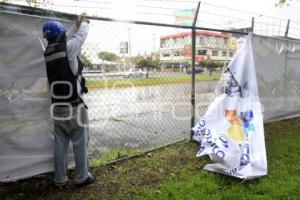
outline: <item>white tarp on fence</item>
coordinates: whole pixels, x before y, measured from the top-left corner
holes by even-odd
[[[46,70],[44,62],[43,52],[44,40],[42,36],[42,25],[48,20],[45,18],[28,16],[24,15],[12,14],[0,12],[0,182],[10,181],[54,170],[53,169],[53,146],[52,123],[50,119],[49,108],[50,104],[47,86]]]
[[[256,72],[259,94],[262,105],[264,120],[264,122],[270,121],[274,121],[299,116],[300,112],[300,103],[299,99],[300,95],[300,40],[287,40],[276,38],[254,36],[251,43],[255,68]]]

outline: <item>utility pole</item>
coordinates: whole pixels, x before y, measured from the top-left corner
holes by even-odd
[[[279,24],[279,28],[278,35],[280,36],[281,29],[281,25],[282,21],[281,18]]]
[[[128,48],[129,62],[129,68],[131,68],[131,45],[130,34],[130,30],[131,28],[126,29],[128,30]]]
[[[275,21],[273,21],[272,26],[272,34],[276,33],[275,32],[275,28],[276,24]]]
[[[153,33],[153,52],[155,52],[155,33]]]

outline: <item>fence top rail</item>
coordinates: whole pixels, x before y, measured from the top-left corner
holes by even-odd
[[[257,34],[253,34],[253,36],[255,36],[268,39],[276,39],[286,42],[295,42],[300,43],[300,39],[291,37],[279,36],[273,36],[263,35]]]
[[[0,11],[5,13],[24,14],[36,16],[47,17],[53,17],[64,20],[72,20],[74,21],[77,17],[78,16],[74,14],[57,11],[48,10],[40,8],[33,7],[14,4],[8,3],[0,2]],[[104,17],[92,16],[87,16],[88,19],[94,20],[110,22],[114,22],[127,23],[141,25],[145,25],[163,27],[175,28],[188,29],[192,30],[194,28],[198,30],[203,30],[220,32],[246,35],[249,33],[247,32],[240,32],[232,30],[228,30],[209,28],[196,26],[196,27],[181,25],[170,24],[153,22],[139,21],[126,20],[109,18]]]

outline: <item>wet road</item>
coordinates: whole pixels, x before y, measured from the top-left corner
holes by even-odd
[[[178,141],[181,139],[188,138],[190,133],[190,124],[191,106],[190,101],[191,85],[185,83],[181,84],[170,84],[151,86],[107,89],[92,89],[85,98],[89,107],[89,113],[91,133],[90,147],[93,152],[101,152],[113,148],[118,148],[122,149],[127,148],[148,149]],[[197,110],[196,117],[204,113],[213,96],[213,92],[217,82],[215,81],[207,81],[196,83],[196,106]]]

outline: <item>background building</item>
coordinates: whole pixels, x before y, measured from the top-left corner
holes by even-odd
[[[237,47],[237,42],[235,38],[230,35],[217,32],[201,31],[196,31],[196,63],[205,60],[211,60],[216,61],[223,62],[227,64],[232,58],[236,51]],[[191,32],[184,32],[176,34],[170,35],[160,37],[160,63],[163,68],[184,68],[190,65],[192,53],[192,37]]]

